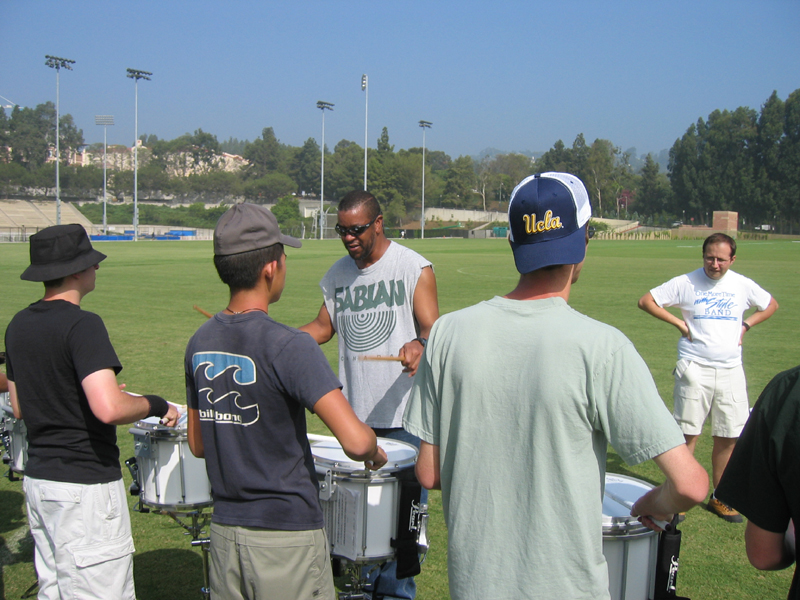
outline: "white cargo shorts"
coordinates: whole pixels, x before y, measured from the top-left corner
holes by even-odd
[[[26,476],[23,483],[27,503],[29,524],[35,544],[35,563],[39,584],[39,597],[54,600],[117,599],[134,600],[133,563],[134,548],[123,480],[100,484],[78,484],[30,478]]]

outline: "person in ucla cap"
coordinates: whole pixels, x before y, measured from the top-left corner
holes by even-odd
[[[582,181],[567,173],[542,173],[524,179],[512,192],[509,208],[510,243],[519,278],[516,287],[505,294],[438,318],[419,366],[403,421],[405,429],[423,439],[416,474],[426,488],[441,489],[444,515],[448,530],[448,566],[451,597],[455,600],[498,598],[601,600],[610,598],[608,571],[601,545],[603,487],[608,443],[631,465],[653,458],[668,480],[639,499],[631,513],[656,530],[654,519],[664,520],[704,499],[708,484],[707,474],[689,453],[680,431],[659,396],[649,370],[629,340],[619,331],[573,310],[568,303],[572,286],[578,283],[589,242],[590,199]]]
[[[77,224],[51,226],[30,237],[30,266],[20,275],[23,280],[44,283],[44,297],[13,316],[5,333],[6,363],[11,404],[16,417],[25,419],[29,446],[24,481],[29,524],[35,544],[35,565],[38,577],[39,598],[135,598],[132,557],[134,548],[116,438],[116,426],[157,415],[165,425],[174,426],[179,418],[178,409],[157,395],[138,396],[121,391],[115,378],[122,368],[100,316],[80,309],[82,298],[95,289],[97,268],[107,256],[93,248],[84,228]]]
[[[221,216],[214,231],[214,263],[220,279],[229,287],[230,303],[200,327],[188,343],[185,356],[188,415],[188,441],[192,452],[205,460],[215,506],[210,530],[210,596],[227,599],[266,598],[273,600],[334,599],[335,591],[315,468],[307,436],[305,410],[315,412],[337,438],[346,454],[353,460],[365,462],[367,468],[378,469],[386,463],[386,456],[371,429],[358,420],[341,391],[341,385],[316,342],[307,334],[273,320],[267,312],[281,297],[285,288],[287,267],[284,246],[301,248],[301,240],[282,234],[274,215],[266,207],[246,203],[236,205]]]

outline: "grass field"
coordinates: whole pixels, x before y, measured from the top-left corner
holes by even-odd
[[[227,293],[213,269],[211,242],[107,242],[96,246],[110,257],[99,268],[97,290],[85,298],[83,307],[102,316],[124,367],[118,379],[137,393],[158,393],[173,401],[184,402],[183,353],[188,339],[205,318],[191,308],[194,303],[213,313],[226,307]],[[635,308],[641,294],[671,277],[701,266],[700,242],[646,242],[600,241],[590,243],[586,264],[578,284],[573,288],[571,304],[582,313],[618,327],[632,340],[648,364],[666,404],[672,405],[672,370],[675,359],[678,331]],[[699,507],[692,510],[684,523],[678,593],[696,600],[724,598],[785,598],[790,584],[792,570],[764,574],[749,567],[743,550],[743,525],[728,524]],[[755,279],[776,297],[781,307],[774,317],[746,334],[744,354],[751,404],[774,374],[800,363],[796,334],[800,329],[797,287],[800,268],[800,242],[741,242],[734,270]],[[434,262],[442,314],[512,290],[518,278],[505,240],[412,240],[406,243]],[[181,528],[164,515],[131,513],[136,546],[135,569],[137,593],[140,600],[199,598],[202,575],[200,551],[191,547]],[[288,249],[287,287],[280,302],[269,311],[278,320],[296,327],[315,317],[322,299],[317,283],[329,266],[345,252],[338,241],[307,241],[302,249]],[[0,481],[0,597],[17,598],[36,580],[32,563],[32,544],[27,528],[20,482]],[[41,297],[41,285],[18,280],[28,261],[28,244],[1,244],[0,249],[0,332],[16,311]],[[431,495],[431,550],[418,580],[419,600],[447,599],[446,536],[438,492]],[[630,468],[610,452],[609,470],[659,483],[659,473],[652,463]],[[133,439],[125,425],[117,431],[123,459],[133,455]],[[698,443],[698,459],[710,469],[710,436],[704,435]],[[314,417],[309,417],[309,431],[323,433],[325,427]],[[330,362],[336,364],[335,342],[323,347]]]

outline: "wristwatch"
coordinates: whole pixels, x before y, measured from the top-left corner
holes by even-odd
[[[413,340],[418,342],[425,348],[427,344],[427,339],[421,336],[416,338]]]

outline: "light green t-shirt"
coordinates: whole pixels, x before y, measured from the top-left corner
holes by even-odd
[[[618,330],[573,311],[560,297],[528,302],[496,298],[442,317],[435,324],[415,379],[403,426],[426,442],[439,446],[443,505],[449,536],[448,559],[451,597],[455,600],[485,600],[489,598],[608,599],[608,572],[602,552],[602,498],[607,446],[609,442],[628,464],[643,462],[685,442],[682,433],[659,396],[649,370],[629,340]]]

